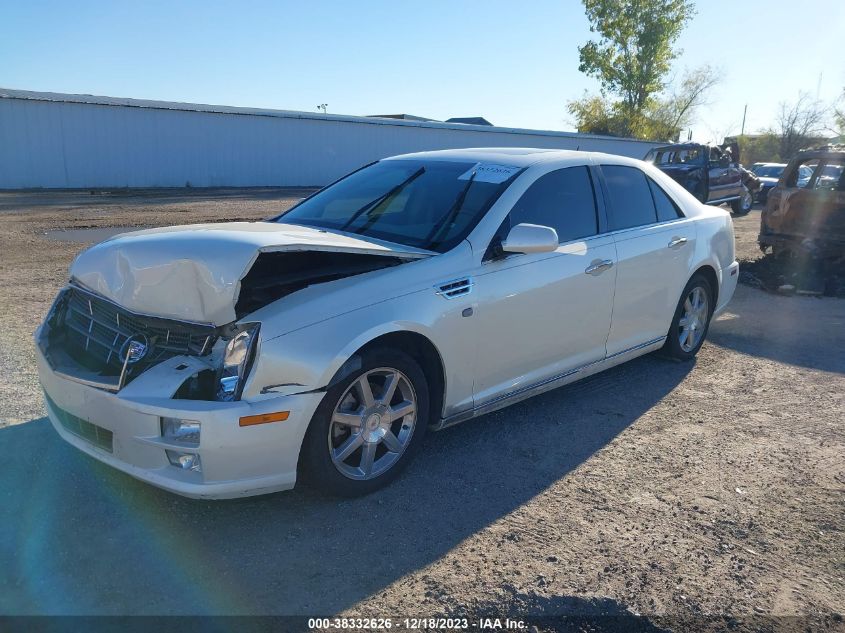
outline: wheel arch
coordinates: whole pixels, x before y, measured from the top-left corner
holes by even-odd
[[[690,277],[689,280],[700,274],[706,278],[710,284],[713,292],[713,309],[718,305],[719,287],[719,279],[715,268],[709,264],[703,264],[696,269]]]
[[[328,384],[327,388],[335,384],[360,367],[360,357],[369,350],[381,347],[396,349],[409,355],[420,365],[429,384],[430,404],[430,423],[436,422],[443,413],[443,407],[446,388],[446,374],[442,355],[430,338],[419,332],[410,330],[395,330],[377,335],[358,347],[335,372]]]

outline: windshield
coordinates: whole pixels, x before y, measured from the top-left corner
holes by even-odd
[[[688,164],[697,164],[701,162],[702,154],[700,148],[686,148],[684,149],[673,149],[653,150],[648,153],[645,160],[657,165]]]
[[[775,178],[779,178],[785,168],[785,165],[764,165],[760,166],[753,170],[755,174],[759,177]]]
[[[274,221],[346,232],[423,249],[445,252],[464,239],[503,191],[522,170],[509,166],[482,163],[414,160],[387,160],[365,167],[310,197]]]

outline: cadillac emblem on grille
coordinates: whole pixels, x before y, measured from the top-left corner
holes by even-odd
[[[120,349],[119,356],[120,361],[130,364],[133,364],[141,360],[146,354],[148,350],[149,344],[147,337],[143,334],[134,334],[127,339]]]

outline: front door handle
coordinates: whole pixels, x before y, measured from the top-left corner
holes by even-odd
[[[684,245],[688,241],[686,237],[674,237],[668,244],[668,248],[678,248]]]
[[[606,270],[610,269],[613,265],[613,260],[599,260],[597,259],[592,261],[590,265],[585,269],[585,273],[596,276],[600,274]]]

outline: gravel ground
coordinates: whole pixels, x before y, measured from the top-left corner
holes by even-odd
[[[640,613],[640,630],[841,630],[845,598],[845,414],[845,300],[783,297],[740,286],[728,312],[717,320],[695,364],[675,364],[650,356],[427,438],[420,456],[394,486],[363,499],[342,502],[304,490],[230,502],[192,501],[169,495],[102,466],[61,442],[46,422],[35,375],[31,334],[66,275],[67,266],[83,244],[49,241],[43,233],[59,228],[160,225],[266,217],[282,210],[307,192],[286,190],[224,190],[181,193],[151,191],[140,194],[0,193],[0,311],[0,371],[6,380],[0,410],[0,614],[142,614],[463,615],[582,615],[593,622],[587,630],[615,630],[613,616]],[[757,211],[736,221],[738,252],[742,258],[756,258]]]

